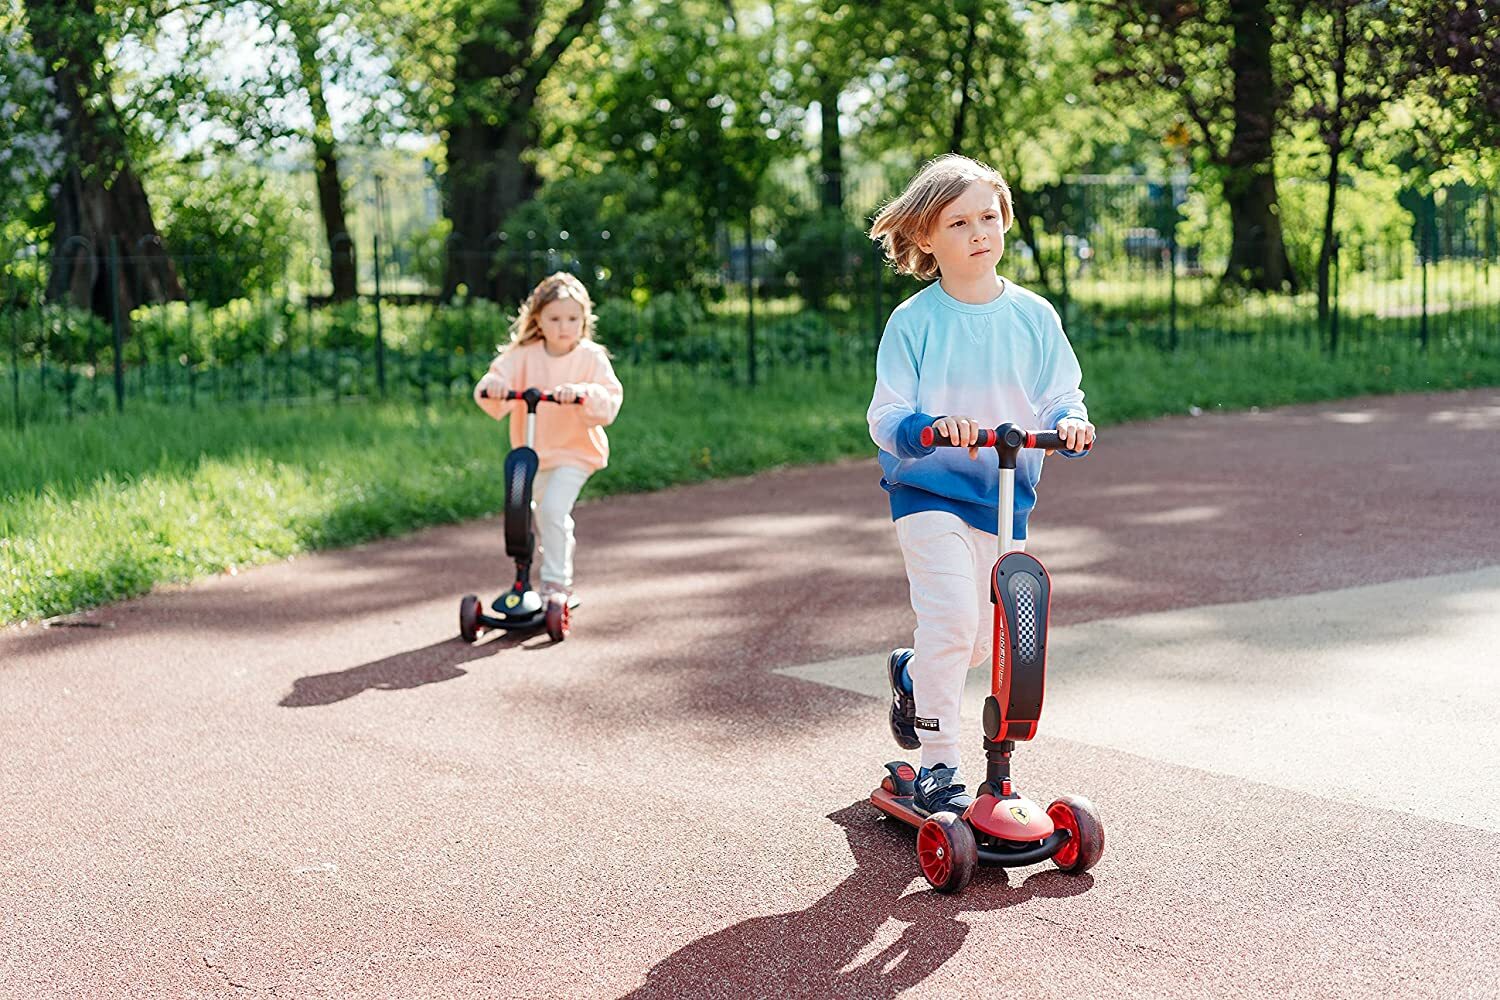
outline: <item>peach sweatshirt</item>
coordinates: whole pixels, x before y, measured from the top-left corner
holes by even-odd
[[[591,340],[581,340],[573,350],[559,358],[548,354],[541,340],[513,348],[497,357],[475,389],[475,401],[486,413],[498,420],[511,416],[509,431],[512,448],[525,444],[525,403],[479,398],[480,389],[520,391],[532,387],[548,392],[560,384],[571,383],[583,385],[586,399],[582,405],[542,403],[537,408],[535,445],[541,470],[564,466],[574,466],[596,471],[608,465],[609,443],[603,427],[613,422],[623,401],[623,389],[603,348]]]

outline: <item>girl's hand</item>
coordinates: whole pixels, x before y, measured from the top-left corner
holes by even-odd
[[[553,388],[551,395],[558,401],[565,404],[574,402],[583,395],[582,387],[576,384],[561,384]]]
[[[1059,421],[1055,429],[1064,439],[1066,450],[1076,452],[1082,451],[1091,446],[1095,439],[1096,430],[1093,424],[1083,419],[1068,417]],[[1052,454],[1053,449],[1048,449],[1047,454]]]
[[[484,398],[499,399],[503,397],[506,391],[506,387],[503,379],[492,371],[488,371],[480,380],[476,388],[476,398]]]
[[[967,446],[971,460],[977,458],[979,450],[975,443],[978,438],[979,424],[975,419],[964,417],[941,417],[933,425],[936,433],[957,445]]]

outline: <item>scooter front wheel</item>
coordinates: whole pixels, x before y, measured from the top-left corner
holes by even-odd
[[[1101,858],[1105,842],[1104,827],[1093,804],[1085,796],[1065,795],[1053,802],[1046,810],[1057,828],[1069,830],[1069,840],[1054,855],[1053,860],[1062,871],[1071,874],[1081,874],[1094,866]]]
[[[918,861],[924,876],[936,891],[947,893],[960,892],[971,880],[978,862],[977,845],[972,831],[964,821],[952,812],[937,812],[928,817],[918,829],[917,840]]]
[[[476,642],[479,634],[479,598],[472,594],[463,596],[460,607],[460,635],[464,642],[471,643]]]
[[[545,614],[545,620],[546,630],[550,638],[555,642],[561,642],[566,638],[571,629],[571,610],[565,597],[555,595],[549,599]]]

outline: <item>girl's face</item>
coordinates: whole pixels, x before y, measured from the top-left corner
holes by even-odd
[[[992,185],[983,181],[975,181],[966,188],[963,193],[942,208],[935,224],[925,241],[917,243],[921,250],[933,255],[943,276],[962,279],[993,273],[1004,250],[1004,225],[998,193]]]
[[[570,352],[578,343],[582,337],[584,326],[584,309],[577,300],[567,297],[554,300],[543,306],[538,316],[538,324],[548,353],[557,356]]]

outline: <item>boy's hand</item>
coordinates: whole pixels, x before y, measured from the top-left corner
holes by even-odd
[[[978,439],[979,423],[971,418],[963,417],[941,417],[933,425],[935,432],[954,444],[967,446],[970,459],[977,459],[979,450],[975,443]]]
[[[1082,451],[1093,444],[1096,430],[1093,424],[1083,419],[1068,417],[1059,421],[1055,429],[1063,438],[1067,450],[1077,452]],[[1046,453],[1050,456],[1055,449],[1048,449]]]

